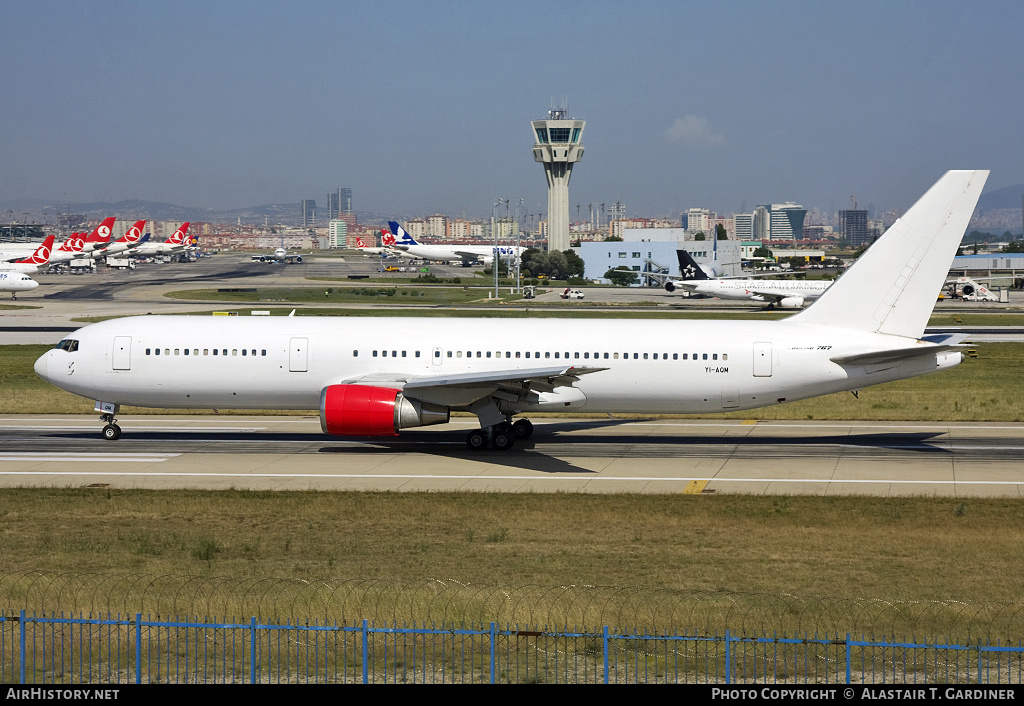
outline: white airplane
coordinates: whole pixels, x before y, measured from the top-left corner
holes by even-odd
[[[179,253],[190,249],[194,244],[194,239],[190,240],[186,235],[190,222],[184,222],[165,242],[143,242],[134,249],[133,254],[140,257],[149,257]]]
[[[691,274],[691,278],[680,280],[670,280],[665,283],[665,289],[670,293],[680,289],[690,293],[716,297],[723,299],[735,299],[750,300],[768,303],[768,309],[777,305],[784,308],[801,308],[806,302],[815,300],[833,284],[834,280],[785,280],[734,278],[712,278],[684,251],[678,251],[682,265],[684,258],[690,263],[681,269],[684,275]]]
[[[253,256],[251,260],[262,262],[268,262],[290,264],[302,262],[303,255],[299,254],[289,254],[286,248],[282,246],[275,249],[273,255],[261,255]]]
[[[414,259],[441,261],[452,261],[461,260],[464,266],[469,266],[478,261],[489,266],[494,261],[495,251],[501,258],[520,257],[526,248],[513,246],[488,246],[455,244],[445,245],[427,245],[419,243],[396,222],[389,220],[389,227],[394,237],[394,243],[389,245],[397,255]]]
[[[924,335],[924,329],[989,172],[951,170],[940,179],[810,307],[780,321],[703,320],[423,319],[380,320],[372,318],[143,316],[108,320],[82,327],[39,358],[33,367],[39,376],[57,387],[96,401],[105,439],[116,439],[122,434],[115,417],[120,407],[319,409],[323,432],[343,436],[394,436],[401,429],[447,422],[453,410],[476,414],[481,426],[465,438],[469,447],[505,449],[532,434],[532,423],[513,416],[530,412],[707,413],[758,408],[916,376],[955,366],[963,360],[959,334]]]
[[[12,292],[12,299],[16,301],[16,296],[18,292],[22,292],[29,291],[38,287],[38,283],[30,278],[27,274],[16,272],[0,272],[0,291]]]
[[[24,274],[35,274],[39,272],[41,268],[47,268],[50,262],[52,247],[55,239],[55,235],[49,235],[35,250],[29,257],[13,261],[4,262],[0,262],[0,272],[12,272]]]

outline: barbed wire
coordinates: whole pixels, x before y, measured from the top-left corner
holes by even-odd
[[[622,628],[672,630],[719,635],[726,628],[735,632],[792,634],[915,635],[942,636],[962,640],[1019,641],[1024,635],[1024,604],[1014,603],[833,598],[816,596],[754,594],[722,591],[689,591],[639,586],[539,585],[504,586],[468,583],[449,578],[408,581],[377,579],[318,580],[294,578],[151,575],[19,571],[0,574],[0,609],[9,614],[24,609],[41,612],[62,611],[180,616],[229,616],[298,621],[323,620],[350,622],[365,619],[395,623],[456,624],[462,622],[558,627],[610,625]]]

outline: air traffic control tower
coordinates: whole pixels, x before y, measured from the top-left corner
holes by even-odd
[[[548,185],[547,243],[549,252],[567,250],[570,246],[568,186],[574,164],[582,158],[584,150],[581,140],[586,121],[566,119],[566,110],[560,108],[549,111],[547,120],[531,121],[536,142],[533,147],[534,161],[543,163]]]

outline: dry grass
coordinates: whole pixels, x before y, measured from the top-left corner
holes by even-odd
[[[1024,592],[1019,573],[1024,543],[1024,507],[1016,501],[846,497],[641,496],[637,495],[141,491],[0,489],[0,549],[5,573],[37,569],[66,574],[99,573],[336,581],[354,578],[411,582],[438,579],[454,584],[515,587],[531,585],[641,586],[643,590],[698,591],[827,597],[830,601],[875,599],[921,601],[953,599],[968,603],[1021,601]],[[616,612],[632,599],[604,589],[605,612]],[[387,598],[386,612],[413,598],[399,591]],[[593,602],[593,592],[563,611],[577,613]],[[777,621],[812,630],[806,615]]]

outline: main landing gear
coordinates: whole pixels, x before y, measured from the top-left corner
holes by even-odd
[[[517,440],[524,440],[531,437],[534,429],[532,423],[527,419],[521,419],[514,422],[508,421],[488,427],[471,431],[467,436],[466,443],[471,450],[483,450],[489,446],[497,450],[503,451],[511,449]]]

